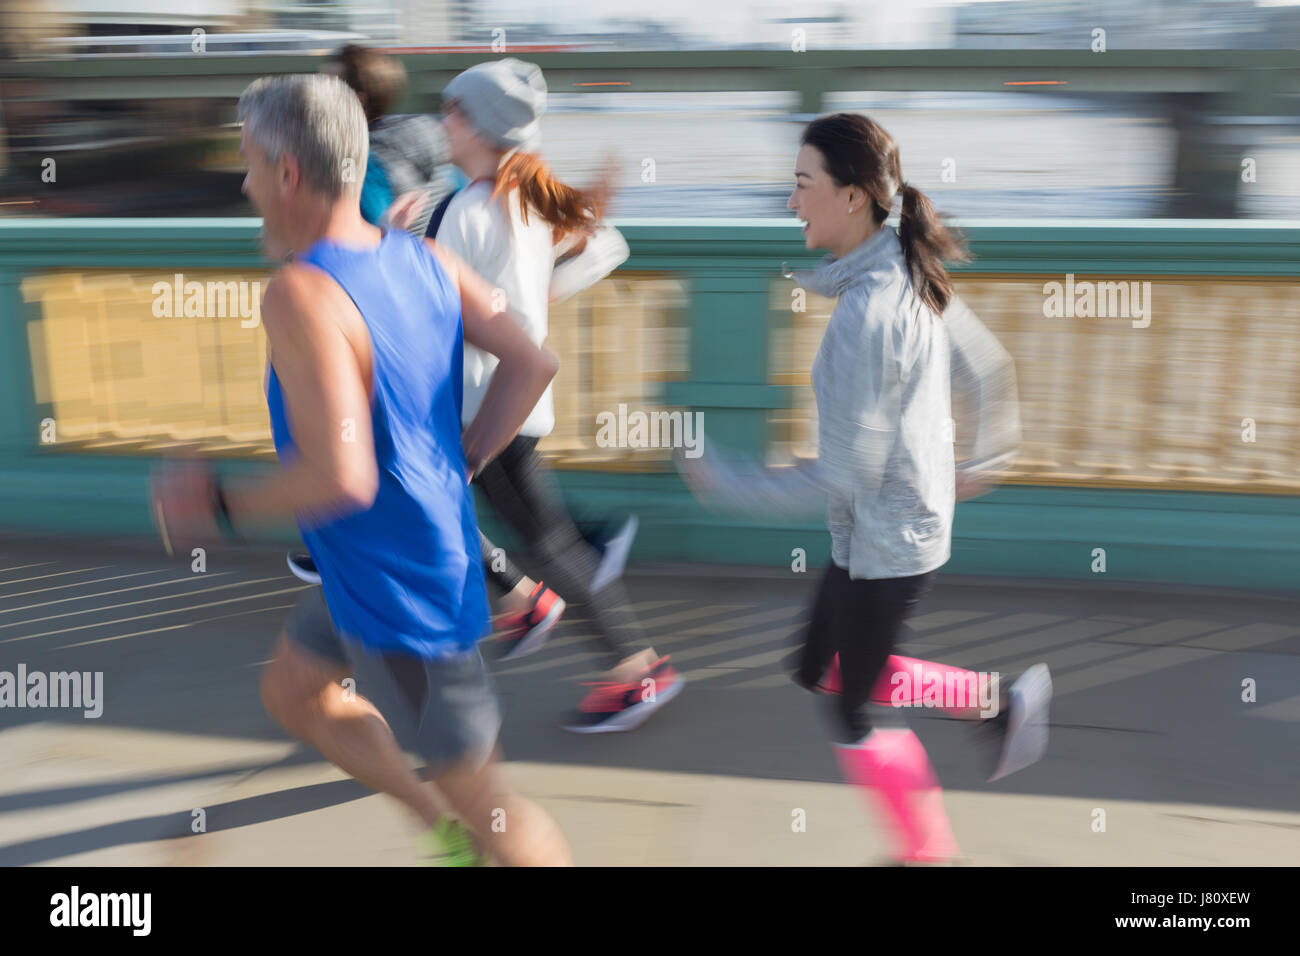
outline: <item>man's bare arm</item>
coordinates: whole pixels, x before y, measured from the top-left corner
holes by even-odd
[[[263,321],[297,451],[275,477],[253,484],[232,484],[226,494],[235,523],[294,516],[308,526],[327,522],[341,514],[368,507],[378,490],[378,469],[374,451],[368,390],[354,351],[337,320],[341,310],[356,308],[329,277],[308,265],[292,264],[281,270],[266,292],[262,308]]]

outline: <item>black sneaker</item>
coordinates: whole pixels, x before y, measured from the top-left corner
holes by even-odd
[[[295,576],[306,583],[318,585],[322,582],[314,562],[310,555],[306,553],[290,552],[287,556],[288,567]]]

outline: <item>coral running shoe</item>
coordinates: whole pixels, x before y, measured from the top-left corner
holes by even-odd
[[[684,681],[679,672],[669,664],[669,657],[665,656],[644,672],[636,681],[624,683],[607,681],[587,684],[591,689],[575,711],[566,718],[562,725],[567,730],[577,733],[619,732],[635,729],[680,692]]]
[[[497,659],[504,661],[515,660],[538,651],[543,647],[555,625],[566,609],[566,602],[540,581],[530,595],[532,606],[527,612],[502,616],[498,621],[499,634],[494,643],[501,652]]]

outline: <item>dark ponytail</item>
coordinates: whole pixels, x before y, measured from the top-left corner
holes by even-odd
[[[927,196],[909,184],[903,182],[899,229],[899,234],[906,262],[918,295],[937,314],[943,314],[953,296],[952,282],[943,261],[969,261],[969,255],[961,238],[941,222]]]
[[[873,219],[878,227],[887,219],[895,194],[902,193],[899,234],[906,264],[917,294],[937,314],[942,314],[953,297],[952,283],[943,261],[968,261],[969,257],[961,237],[940,221],[929,200],[922,192],[902,180],[898,148],[891,136],[873,120],[858,114],[838,113],[816,119],[807,126],[800,142],[814,147],[821,153],[826,171],[839,186],[856,186],[864,190],[871,201]]]

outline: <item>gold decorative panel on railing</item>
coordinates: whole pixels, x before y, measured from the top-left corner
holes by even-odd
[[[1015,359],[1023,437],[1020,456],[1005,480],[1016,483],[1300,494],[1300,283],[1288,279],[1089,275],[957,275],[956,290]],[[808,375],[834,302],[808,294],[803,312],[792,310],[794,283],[783,279],[773,285],[773,309],[783,313],[773,325],[772,382],[796,386],[793,410],[773,413],[774,456],[816,453],[816,411]],[[1125,304],[1111,284],[1123,282],[1143,297]],[[959,458],[963,444],[959,425],[957,436]]]
[[[687,305],[684,282],[659,274],[618,273],[584,293],[550,308],[548,347],[559,356],[561,365],[552,388],[556,422],[554,431],[538,446],[556,465],[636,468],[649,461],[669,459],[670,448],[627,448],[599,440],[613,436],[608,430],[602,435],[600,423],[618,419],[623,404],[627,416],[638,412],[648,417],[663,409],[657,402],[663,383],[687,377],[689,339],[684,317]]]
[[[268,275],[194,269],[182,275],[109,271],[52,272],[24,278],[20,288],[31,318],[28,331],[36,403],[46,416],[32,423],[33,440],[44,450],[149,454],[184,448],[207,454],[274,459],[265,400],[265,336],[252,295],[263,290]],[[661,275],[621,273],[551,310],[549,347],[559,355],[562,367],[553,387],[557,425],[540,449],[563,465],[638,463],[661,453],[600,446],[596,416],[605,411],[617,415],[620,404],[649,413],[661,382],[685,376],[687,357],[684,284]]]
[[[264,330],[239,313],[239,290],[242,282],[246,304],[266,284],[266,274],[191,270],[177,280],[175,274],[92,271],[49,273],[26,278],[20,287],[33,319],[27,326],[37,404],[49,406],[56,440],[41,446],[64,450],[153,454],[170,449],[193,448],[209,454],[274,457],[264,393],[266,352]],[[198,297],[186,295],[186,283],[197,283],[203,292]],[[225,301],[206,295],[210,282],[214,291],[226,294]]]

